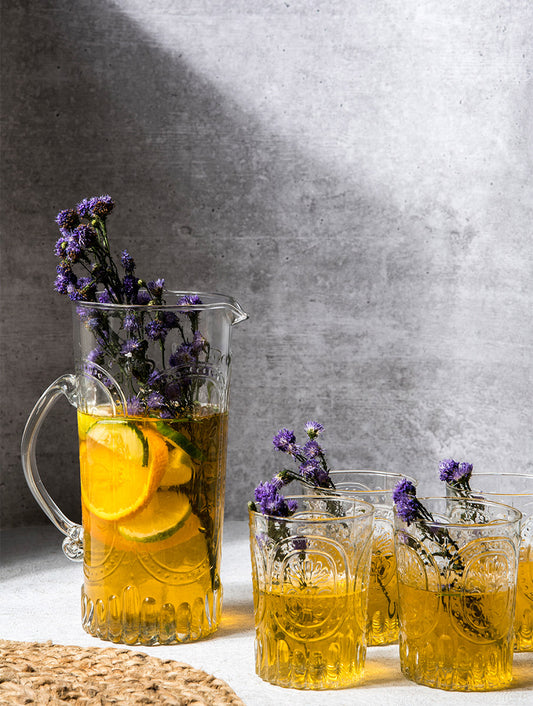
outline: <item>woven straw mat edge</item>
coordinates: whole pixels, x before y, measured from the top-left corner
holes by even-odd
[[[82,647],[56,645],[50,641],[43,643],[0,640],[0,705],[17,706],[21,704],[77,704],[85,706],[114,704],[122,706],[141,704],[173,705],[246,706],[224,681],[184,663],[153,657],[141,652],[119,648]]]

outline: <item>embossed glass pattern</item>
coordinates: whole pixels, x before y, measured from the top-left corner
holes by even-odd
[[[522,512],[520,552],[518,570],[516,603],[514,628],[515,636],[514,648],[516,652],[533,652],[533,475],[522,473],[479,473],[475,471],[470,480],[472,491],[475,495],[480,495],[489,500],[501,502],[516,508]],[[447,494],[455,496],[459,493],[454,487],[447,484]]]
[[[335,470],[329,472],[336,489],[343,494],[352,495],[373,505],[375,509],[375,514],[366,633],[368,646],[392,644],[398,641],[399,628],[398,615],[398,596],[393,531],[393,507],[392,492],[397,483],[403,478],[407,478],[416,486],[417,480],[404,475],[372,470]],[[328,488],[321,492],[331,492]]]
[[[250,547],[251,551],[255,618],[255,654],[256,672],[264,680],[281,686],[304,689],[338,689],[353,686],[362,679],[366,652],[365,630],[371,549],[371,539],[374,510],[368,503],[342,497],[335,498],[335,504],[341,508],[342,516],[333,516],[331,501],[321,496],[297,496],[298,510],[289,518],[274,518],[250,511]]]
[[[456,691],[482,691],[506,688],[512,681],[513,631],[521,512],[507,506],[482,500],[474,501],[456,498],[420,498],[421,503],[433,514],[435,522],[414,521],[409,526],[395,514],[395,543],[398,574],[400,628],[400,659],[402,672],[408,679],[427,686]]]
[[[184,304],[144,306],[76,302],[74,308],[76,372],[57,379],[44,393],[29,417],[22,443],[23,466],[30,489],[49,518],[66,536],[62,547],[69,558],[83,562],[82,623],[87,632],[102,639],[129,644],[166,644],[192,641],[213,633],[219,625],[221,608],[220,560],[225,480],[230,368],[230,327],[247,316],[232,298],[210,293],[166,292],[167,300],[177,301],[197,293],[202,301],[193,308]],[[83,529],[66,518],[45,490],[36,466],[36,439],[47,411],[61,394],[77,408]],[[164,339],[146,338],[134,345],[146,345],[147,385],[158,385],[172,399],[180,399],[180,406],[168,407],[161,413],[156,391],[147,397],[146,407],[132,406],[136,365],[142,364],[129,352],[136,339],[124,322],[134,318],[136,332],[144,331],[154,319],[172,323]],[[114,343],[105,354],[97,335]],[[191,338],[202,343],[195,357],[191,353]],[[121,364],[117,365],[116,351],[121,351]],[[97,328],[92,321],[98,314]]]

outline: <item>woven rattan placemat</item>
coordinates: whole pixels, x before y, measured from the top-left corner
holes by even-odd
[[[165,660],[132,650],[119,648],[81,647],[56,645],[51,642],[37,643],[0,640],[0,704],[14,706],[21,704],[77,704],[90,706],[143,704],[186,705],[217,705],[245,706],[225,682],[187,664],[170,660]]]

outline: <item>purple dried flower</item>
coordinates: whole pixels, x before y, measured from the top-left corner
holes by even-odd
[[[154,281],[149,281],[146,285],[149,292],[154,298],[159,300],[162,295],[164,287],[164,279],[161,278]]]
[[[201,305],[202,302],[198,295],[184,295],[178,299],[177,302],[178,305]]]
[[[80,248],[89,248],[93,246],[97,240],[97,233],[94,228],[88,225],[84,224],[79,224],[72,232],[72,238],[76,239],[78,243]]]
[[[129,254],[128,250],[124,250],[121,254],[121,263],[127,275],[131,275],[134,271],[135,267],[135,262],[133,258]]]
[[[300,464],[299,468],[299,472],[302,477],[309,481],[314,482],[316,478],[317,471],[319,467],[319,463],[316,458],[312,458]]]
[[[167,377],[166,373],[158,369],[154,369],[150,374],[147,379],[147,385],[148,385],[156,390],[160,390],[165,385],[167,381]]]
[[[55,219],[60,228],[68,230],[72,230],[77,227],[80,223],[78,213],[73,209],[65,209],[60,211]]]
[[[311,483],[315,486],[320,487],[331,487],[330,477],[328,471],[325,469],[317,458],[312,458],[299,465],[299,472],[302,477],[307,483]]]
[[[286,501],[284,497],[278,492],[276,485],[270,482],[261,482],[256,488],[254,493],[255,501],[258,503],[260,512],[266,515],[271,515],[279,517],[288,517],[295,511],[297,506],[296,501],[292,500]]]
[[[420,504],[416,497],[416,488],[408,479],[401,479],[393,490],[393,500],[395,504],[398,515],[409,525],[413,521],[421,518],[420,508]]]
[[[453,479],[454,481],[463,482],[469,481],[472,474],[473,468],[473,464],[466,462],[459,463],[455,472],[454,471]]]
[[[128,273],[123,279],[123,288],[126,299],[128,303],[132,301],[136,298],[136,294],[138,289],[138,281],[135,277]]]
[[[286,484],[283,477],[279,474],[277,474],[272,478],[271,483],[278,491]]]
[[[149,294],[146,290],[142,290],[137,293],[136,302],[136,303],[140,305],[144,305],[148,304],[151,300],[151,298]]]
[[[104,361],[104,353],[101,347],[96,347],[88,353],[87,358],[88,362],[100,364]]]
[[[140,323],[135,313],[131,312],[126,314],[122,322],[122,328],[127,331],[132,332],[130,331],[135,331],[140,329]]]
[[[324,431],[323,425],[317,422],[312,421],[308,421],[305,426],[305,431],[310,439],[314,439],[320,434]]]
[[[173,367],[179,367],[185,365],[190,365],[197,362],[197,358],[194,353],[191,343],[182,343],[169,358],[169,364]]]
[[[121,348],[121,354],[125,356],[130,357],[141,352],[144,348],[143,341],[139,340],[140,339],[131,338],[124,343]]]
[[[84,218],[92,218],[92,213],[94,198],[86,198],[79,203],[76,208],[79,217]]]
[[[72,270],[69,263],[63,261],[56,267],[57,275],[54,285],[57,291],[62,294],[68,294],[68,285],[75,285],[77,279]]]
[[[76,283],[72,283],[67,286],[67,294],[72,301],[93,301],[96,289],[96,286],[91,277],[85,277],[79,279]]]
[[[138,398],[134,397],[130,397],[127,401],[127,413],[132,416],[142,416],[144,412],[144,405]]]
[[[72,233],[66,241],[65,247],[64,249],[65,255],[71,263],[77,263],[83,253],[84,249],[83,245],[80,243],[79,238],[76,234]]]
[[[99,302],[104,304],[109,303],[111,302],[111,298],[109,293],[107,289],[106,289],[101,292],[100,292],[98,296],[98,300]]]
[[[160,319],[155,319],[147,323],[145,330],[146,334],[152,341],[164,340],[168,334],[168,330],[164,324]]]
[[[469,482],[473,469],[473,464],[466,462],[457,462],[452,459],[445,459],[439,463],[440,479],[441,480],[450,484],[464,487],[466,489],[470,491]]]
[[[195,331],[193,335],[193,340],[191,344],[191,349],[192,353],[198,356],[201,352],[205,350],[207,345],[207,341],[199,331]]]
[[[90,219],[94,217],[103,217],[109,214],[114,209],[114,203],[112,198],[108,195],[102,195],[102,196],[83,199],[77,206],[77,212],[80,217]]]
[[[157,409],[161,408],[165,406],[165,399],[161,393],[155,391],[151,393],[146,397],[146,403],[149,408],[153,409]]]
[[[458,465],[455,460],[451,459],[444,459],[439,463],[440,481],[451,481],[456,470]]]
[[[66,249],[69,237],[69,233],[62,230],[60,238],[56,242],[54,249],[54,253],[57,257],[61,257],[61,258],[65,257]]]
[[[303,452],[307,459],[312,459],[318,457],[323,451],[321,447],[316,440],[312,439],[305,444],[303,448]]]
[[[94,215],[100,217],[104,217],[108,215],[113,209],[115,204],[111,196],[107,195],[103,195],[91,198],[92,206],[92,211]]]
[[[273,438],[273,443],[275,447],[282,452],[294,455],[299,452],[299,448],[296,444],[296,439],[293,431],[283,427]]]

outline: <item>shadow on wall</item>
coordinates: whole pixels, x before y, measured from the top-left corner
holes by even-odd
[[[21,297],[30,282],[39,293],[39,305],[27,311],[24,330],[5,324],[12,340],[2,353],[7,372],[16,371],[13,394],[4,415],[6,457],[3,523],[16,525],[44,520],[21,479],[18,449],[25,420],[38,395],[57,375],[71,369],[71,330],[66,301],[50,290],[56,263],[51,250],[56,236],[53,221],[57,211],[99,191],[111,193],[120,206],[112,216],[111,235],[115,251],[127,246],[147,278],[163,275],[175,288],[229,291],[239,299],[252,318],[235,336],[235,363],[230,449],[229,508],[242,504],[242,486],[268,474],[269,462],[258,445],[280,426],[311,413],[328,417],[332,426],[360,419],[360,463],[373,463],[372,454],[385,455],[391,437],[376,438],[371,425],[391,425],[393,415],[402,418],[395,434],[410,436],[401,408],[404,393],[409,395],[420,371],[401,357],[417,348],[414,336],[424,312],[413,275],[418,267],[435,266],[417,245],[426,237],[421,226],[419,235],[378,193],[367,193],[355,174],[349,178],[306,154],[216,89],[182,60],[160,48],[131,20],[107,2],[79,0],[76,4],[57,2],[55,7],[20,6],[4,9],[4,111],[9,117],[5,131],[6,157],[3,166],[5,228],[17,238],[4,254],[4,269],[12,274],[13,297]],[[42,440],[42,474],[53,497],[71,516],[79,512],[75,446],[63,451],[64,440],[54,436]],[[58,429],[72,411],[58,412]],[[37,339],[40,353],[24,354]],[[434,366],[423,374],[432,379]],[[332,447],[341,439],[330,436]]]

